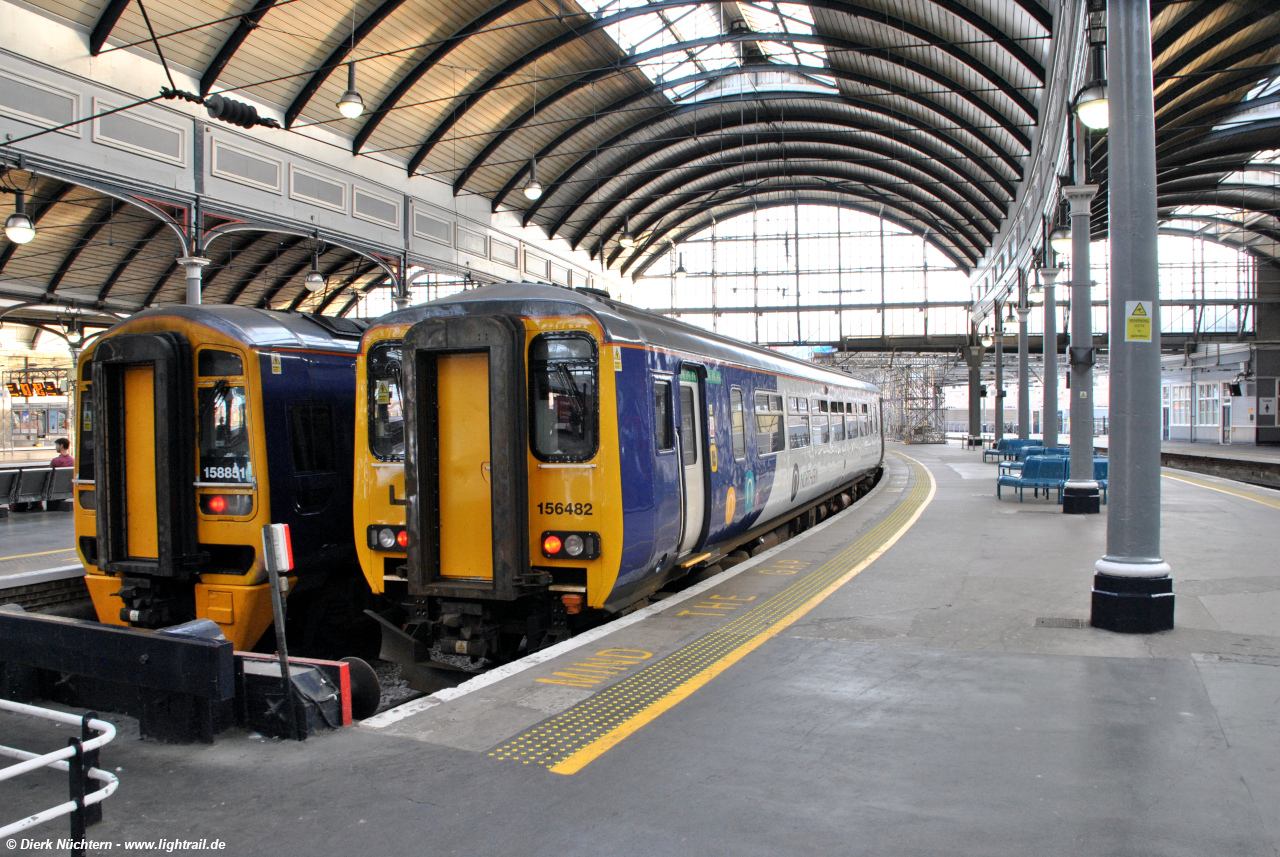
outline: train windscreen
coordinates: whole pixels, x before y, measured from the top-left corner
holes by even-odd
[[[368,362],[368,377],[370,396],[370,415],[369,438],[370,450],[376,458],[385,461],[403,461],[405,448],[404,431],[404,412],[401,388],[401,363],[402,343],[397,340],[380,343],[370,348]]]
[[[530,347],[529,381],[531,442],[535,456],[545,461],[586,461],[594,457],[597,447],[598,402],[596,349],[592,338],[576,334],[546,334],[535,339]]]
[[[215,386],[200,389],[199,430],[200,482],[244,483],[252,479],[246,392],[244,386],[229,386],[225,380],[219,380]]]

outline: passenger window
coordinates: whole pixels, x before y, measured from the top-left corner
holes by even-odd
[[[810,429],[808,412],[808,400],[791,398],[792,412],[788,418],[788,444],[790,448],[795,449],[807,448],[810,444]]]
[[[402,461],[404,457],[404,414],[401,390],[401,359],[402,343],[397,339],[376,344],[370,348],[367,365],[369,397],[369,449],[377,459],[385,461]]]
[[[295,473],[333,472],[337,469],[333,440],[332,416],[330,407],[322,405],[294,405],[289,408],[289,417]]]
[[[757,391],[755,396],[756,444],[757,453],[761,455],[777,453],[785,449],[785,436],[783,428],[783,401],[781,396]]]
[[[733,455],[735,460],[744,460],[746,456],[745,421],[743,395],[742,390],[733,387],[730,391],[730,408]]]
[[[529,372],[530,421],[531,443],[535,456],[546,461],[587,461],[595,455],[597,448],[598,416],[596,350],[594,340],[583,334],[545,334],[535,339],[530,347]]]
[[[830,439],[828,419],[828,414],[819,411],[812,413],[811,417],[812,425],[812,441],[814,445],[827,444]],[[815,402],[815,405],[826,404]]]
[[[198,423],[200,467],[200,480],[206,482],[247,482],[252,479],[246,394],[244,386],[229,386],[225,380],[220,380],[212,386],[201,388]]]
[[[86,383],[78,384],[77,396],[80,413],[79,436],[78,434],[79,452],[76,460],[79,480],[94,481],[95,440],[93,419],[91,385]]]
[[[242,359],[240,355],[234,352],[206,348],[199,351],[197,358],[197,371],[199,376],[204,377],[233,376],[240,376],[244,374]]]
[[[656,447],[658,451],[670,451],[675,449],[672,420],[671,395],[671,382],[664,380],[656,380],[654,388],[654,412]]]
[[[695,402],[692,388],[682,386],[680,390],[681,408],[681,440],[683,465],[695,465],[698,461],[697,450],[697,442],[694,415]]]

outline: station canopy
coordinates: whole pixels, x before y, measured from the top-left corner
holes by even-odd
[[[200,94],[237,93],[275,112],[288,133],[334,132],[357,155],[399,165],[410,175],[428,175],[583,249],[622,276],[637,276],[681,238],[746,210],[800,203],[837,204],[880,216],[929,240],[964,272],[972,271],[992,243],[1020,189],[1049,87],[1068,84],[1047,78],[1055,38],[1081,43],[1079,32],[1058,32],[1059,3],[1036,0],[818,0],[805,3],[663,0],[364,0],[355,3],[320,0],[148,0],[144,6],[167,61],[199,79]],[[1174,229],[1211,235],[1274,263],[1277,254],[1276,137],[1279,114],[1280,14],[1272,3],[1191,0],[1152,3],[1161,217]],[[43,179],[31,206],[68,231],[61,249],[38,255],[0,243],[0,294],[13,264],[26,282],[93,281],[105,300],[125,295],[134,306],[182,301],[182,270],[173,264],[175,241],[144,213]],[[311,261],[306,244],[252,233],[221,243],[206,274],[206,301],[296,307],[307,301],[301,280]],[[122,49],[156,54],[139,0],[28,0],[29,4],[83,28],[91,53]],[[356,255],[330,250],[323,264],[345,284],[320,310],[346,313],[359,292],[382,282],[383,273]],[[1104,187],[1095,204],[1094,234],[1106,233],[1106,135],[1095,137],[1090,160]],[[344,119],[334,107],[347,88],[347,63],[354,61],[365,113]],[[523,190],[536,179],[543,192],[534,200]]]

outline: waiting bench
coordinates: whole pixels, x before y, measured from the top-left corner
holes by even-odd
[[[71,500],[74,495],[73,483],[75,472],[74,466],[53,468],[47,465],[33,466],[0,468],[0,514],[7,514],[7,508],[19,503]]]
[[[1003,461],[1017,458],[1019,450],[1032,446],[1039,446],[1039,441],[1017,438],[1002,438],[991,448],[984,450],[983,455],[984,463],[991,460]]]

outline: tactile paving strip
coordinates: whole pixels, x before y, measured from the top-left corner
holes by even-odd
[[[871,555],[908,524],[928,500],[934,483],[926,468],[909,459],[913,478],[911,491],[886,518],[822,566],[753,609],[636,674],[609,687],[490,752],[489,756],[548,767],[559,773],[573,773],[591,760],[571,758],[594,744],[604,742],[611,746],[610,735],[691,685],[702,686],[698,679],[716,670],[737,651],[790,624]]]
[[[74,547],[67,550],[43,552],[33,555],[23,555],[12,557],[0,558],[0,576],[61,566],[79,561],[78,555]]]

